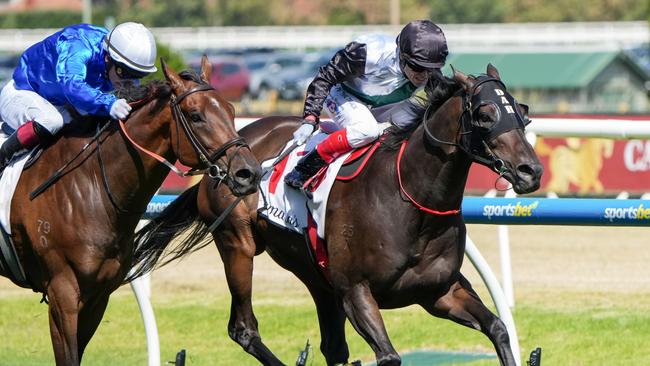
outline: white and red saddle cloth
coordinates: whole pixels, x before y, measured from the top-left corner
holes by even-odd
[[[312,195],[312,199],[308,199],[304,193],[288,186],[284,182],[284,178],[296,165],[300,158],[315,148],[317,144],[325,139],[329,134],[323,131],[334,131],[333,127],[326,121],[322,121],[320,127],[305,144],[296,148],[274,166],[277,156],[261,163],[263,171],[258,206],[258,213],[276,225],[306,236],[315,255],[318,265],[324,270],[327,265],[327,257],[324,238],[326,206],[331,189],[342,166],[350,160],[354,160],[364,152],[371,149],[377,149],[375,144],[344,154],[331,163],[327,168],[323,168],[311,181],[309,185]],[[293,145],[292,139],[285,146],[279,156]],[[353,176],[343,178],[343,180],[351,180]]]
[[[297,147],[273,167],[276,157],[261,163],[264,174],[261,181],[258,208],[259,213],[278,226],[303,234],[310,225],[318,227],[318,235],[323,239],[324,233],[325,208],[328,196],[336,178],[336,174],[349,153],[345,154],[337,159],[328,166],[326,171],[319,172],[311,184],[312,199],[308,200],[304,193],[288,186],[284,182],[284,178],[296,165],[304,155],[314,149],[317,144],[327,137],[326,133],[320,132],[312,136],[306,144]],[[293,139],[287,143],[282,152],[292,147]]]

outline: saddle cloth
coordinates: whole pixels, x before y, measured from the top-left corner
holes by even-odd
[[[4,170],[0,178],[0,223],[7,234],[11,235],[10,218],[11,201],[23,169],[31,154],[31,152],[25,152],[25,153],[15,156],[14,157]],[[0,136],[0,144],[4,143],[9,137],[4,131],[4,129],[1,129]]]
[[[261,163],[263,175],[260,185],[260,192],[258,204],[258,213],[266,218],[271,222],[281,227],[301,234],[305,233],[306,229],[315,230],[319,239],[324,239],[326,205],[332,186],[337,179],[337,175],[346,160],[353,152],[343,154],[328,166],[327,170],[319,172],[311,184],[312,190],[312,199],[307,199],[304,193],[290,187],[284,183],[284,177],[294,168],[301,157],[315,148],[317,144],[327,137],[335,128],[327,121],[321,121],[320,129],[316,130],[305,144],[296,148],[273,167],[277,156]],[[291,139],[285,146],[279,156],[294,143]],[[388,128],[391,124],[380,124],[382,129]]]
[[[284,183],[284,177],[294,168],[301,157],[313,149],[321,141],[328,136],[324,132],[319,132],[311,137],[307,143],[296,148],[274,167],[275,158],[262,162],[263,176],[260,185],[260,192],[258,204],[258,212],[276,225],[296,232],[302,235],[309,224],[309,221],[313,220],[312,225],[316,225],[319,238],[324,238],[325,205],[330,191],[336,177],[336,173],[349,153],[340,157],[330,164],[326,172],[321,175],[321,179],[312,192],[312,199],[308,200],[304,193],[290,187]],[[293,139],[287,143],[282,152],[290,148],[293,143]]]
[[[11,236],[10,216],[11,202],[19,179],[23,169],[31,154],[30,152],[26,152],[14,157],[4,170],[0,178],[0,223],[2,226],[0,236],[0,271],[6,276],[21,287],[26,288],[30,287],[23,269],[18,258]],[[4,128],[0,128],[0,144],[4,143],[9,137]]]

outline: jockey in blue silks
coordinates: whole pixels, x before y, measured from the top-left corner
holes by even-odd
[[[66,107],[70,106],[83,115],[109,116],[115,119],[125,119],[132,109],[125,99],[119,99],[111,92],[127,79],[137,80],[157,70],[155,63],[157,50],[153,34],[140,23],[126,22],[117,26],[110,32],[105,28],[87,24],[68,26],[30,47],[23,53],[10,81],[5,85],[0,93],[0,118],[16,131],[0,147],[0,172],[16,152],[32,148],[52,137],[71,119]]]

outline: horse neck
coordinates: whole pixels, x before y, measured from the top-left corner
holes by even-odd
[[[162,184],[169,170],[156,160],[145,154],[132,144],[122,132],[118,131],[107,136],[101,147],[101,152],[109,187],[118,206],[122,209],[129,212],[142,212],[155,193]],[[144,106],[133,113],[125,124],[125,129],[130,138],[142,147],[165,158],[174,164],[176,158],[172,150],[171,137],[172,116],[170,108],[166,107],[154,116],[149,113],[150,106]]]
[[[456,210],[460,208],[471,161],[464,153],[453,146],[441,144],[434,145],[426,138],[423,126],[420,126],[411,136],[403,154],[401,165],[402,184],[407,192],[418,202],[424,206],[439,211]],[[459,132],[459,121],[462,109],[460,97],[454,97],[440,107],[433,115],[423,122],[428,124],[430,130],[438,140],[452,142],[457,141],[457,136]]]

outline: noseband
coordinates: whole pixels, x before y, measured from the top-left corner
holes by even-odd
[[[227,171],[223,171],[216,163],[218,159],[225,155],[226,151],[233,146],[249,148],[243,137],[239,136],[231,139],[218,148],[214,153],[210,154],[208,150],[200,141],[192,129],[180,106],[181,101],[188,96],[194,93],[204,91],[211,91],[216,89],[206,84],[199,84],[193,88],[184,92],[177,96],[172,94],[170,100],[170,104],[174,118],[177,122],[177,146],[179,146],[178,124],[181,125],[191,145],[195,151],[201,163],[207,166],[207,174],[212,178],[222,180],[227,177]],[[199,169],[194,169],[184,174],[191,175]]]

